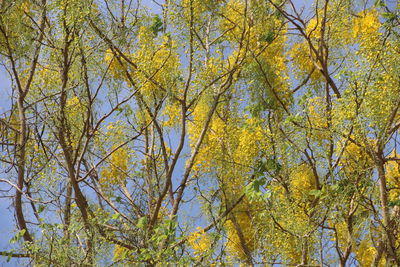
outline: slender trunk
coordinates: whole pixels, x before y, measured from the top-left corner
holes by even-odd
[[[75,197],[75,202],[81,213],[87,235],[88,235],[86,240],[87,244],[88,261],[91,266],[93,263],[93,257],[94,253],[93,249],[92,230],[90,226],[88,212],[88,204],[79,186],[77,173],[75,169],[73,149],[70,144],[71,137],[67,134],[71,132],[70,131],[65,111],[67,96],[66,90],[69,78],[70,62],[70,55],[69,51],[70,45],[73,39],[70,34],[70,30],[67,26],[66,22],[64,21],[65,36],[64,37],[64,47],[62,52],[63,60],[61,70],[61,80],[62,82],[60,100],[60,126],[58,130],[58,137],[63,153],[68,173],[69,183],[73,190]],[[67,203],[68,205],[68,199],[66,199]]]
[[[41,0],[43,10],[41,15],[41,19],[39,29],[40,30],[38,42],[36,43],[27,81],[24,89],[23,87],[16,69],[16,64],[14,60],[12,51],[7,39],[6,42],[10,53],[9,57],[11,62],[14,75],[17,82],[18,92],[19,92],[18,97],[17,105],[19,124],[19,136],[16,148],[17,149],[16,154],[18,162],[17,171],[17,186],[15,198],[15,206],[18,225],[20,229],[25,231],[23,236],[26,242],[27,241],[33,242],[33,239],[28,230],[27,227],[23,212],[22,201],[22,194],[25,181],[26,148],[26,144],[28,140],[27,123],[24,102],[25,98],[29,91],[35,72],[41,47],[41,42],[44,36],[45,21],[46,15],[46,0]]]
[[[68,241],[69,239],[69,231],[68,229],[70,224],[71,214],[72,193],[72,187],[70,182],[68,180],[67,184],[67,188],[65,200],[64,217],[64,226],[63,231],[64,229],[64,236]]]
[[[379,150],[376,154],[376,162],[379,180],[380,201],[381,203],[383,222],[384,231],[386,246],[387,253],[386,254],[387,259],[386,260],[389,264],[395,262],[397,266],[400,266],[400,259],[396,256],[395,239],[393,232],[392,221],[390,217],[388,202],[387,190],[386,183],[387,185],[384,166],[384,162],[383,151]]]
[[[22,194],[25,180],[26,147],[27,137],[27,130],[25,110],[23,103],[24,100],[22,95],[20,95],[18,101],[17,105],[19,118],[19,122],[20,126],[19,133],[18,144],[16,148],[17,149],[18,167],[17,166],[18,171],[17,186],[15,198],[16,215],[18,223],[20,229],[25,231],[23,236],[26,241],[33,242],[33,239],[29,232],[27,228],[26,221],[23,213],[22,200]]]
[[[308,264],[308,239],[306,236],[304,239],[302,253],[302,264],[303,266],[307,266]]]

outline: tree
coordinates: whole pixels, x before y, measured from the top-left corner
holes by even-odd
[[[317,0],[309,6],[300,7],[296,1],[254,0],[204,1],[190,0],[156,2],[93,0],[0,1],[0,52],[3,70],[7,71],[10,83],[7,111],[0,116],[2,175],[0,185],[15,214],[15,237],[10,240],[16,246],[0,253],[5,258],[25,258],[30,265],[79,266],[159,266],[163,264],[183,266],[245,265],[346,266],[353,264],[364,266],[400,266],[400,238],[399,234],[400,178],[398,149],[400,70],[396,63],[399,56],[399,7],[386,2]]]

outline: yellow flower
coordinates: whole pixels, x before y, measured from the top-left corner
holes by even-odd
[[[189,235],[188,240],[189,245],[191,246],[194,251],[195,256],[199,256],[207,252],[208,252],[212,245],[212,240],[210,236],[200,227],[197,227],[197,231],[194,232]]]
[[[104,167],[101,173],[100,184],[106,188],[108,188],[110,184],[113,185],[124,183],[127,176],[129,158],[130,158],[127,150],[125,147],[121,147],[113,152],[110,158],[111,158],[109,162],[109,167]],[[113,150],[117,147],[113,145],[112,150]]]
[[[367,10],[367,11],[359,13],[355,19],[354,21],[353,32],[353,37],[356,38],[360,37],[364,38],[374,36],[375,36],[380,33],[378,32],[381,25],[381,24],[379,20],[377,12],[374,10]]]
[[[377,252],[376,248],[372,246],[372,242],[366,239],[365,239],[360,242],[360,243],[356,250],[356,257],[360,264],[360,266],[366,267],[372,265],[375,255]],[[381,261],[379,262],[378,267],[381,267],[385,266],[385,261],[386,263],[385,257],[382,257]]]
[[[249,215],[244,211],[236,211],[234,214],[237,224],[235,225],[232,220],[228,220],[225,224],[225,228],[227,233],[227,246],[231,253],[235,256],[241,259],[245,259],[247,257],[244,248],[244,244],[251,253],[254,250],[256,245],[255,238],[255,233],[252,226],[252,221]],[[243,245],[239,234],[241,232],[243,236],[245,245],[244,243]]]
[[[124,73],[126,68],[126,66],[123,66],[118,59],[114,54],[111,49],[107,49],[104,59],[106,62],[106,63],[110,65],[109,69],[114,78],[118,79],[122,79],[124,77]]]
[[[389,161],[386,165],[386,174],[389,191],[389,201],[393,201],[398,200],[400,199],[400,168],[399,163],[398,163],[394,161]],[[398,158],[399,156],[397,153],[393,153],[392,156]]]
[[[308,194],[311,190],[316,189],[316,178],[311,167],[306,164],[302,164],[296,168],[295,169],[292,173],[290,179],[291,188],[292,192],[293,195],[296,200],[300,200],[308,196],[310,194]]]

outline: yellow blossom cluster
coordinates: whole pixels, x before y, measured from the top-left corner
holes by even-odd
[[[106,135],[101,137],[96,138],[95,142],[100,151],[105,155],[109,155],[105,161],[100,172],[100,185],[105,189],[110,189],[114,186],[124,184],[129,174],[129,170],[132,158],[134,157],[133,153],[127,145],[123,145],[125,126],[122,121],[117,121],[114,123],[110,123],[105,127],[106,131]]]
[[[380,52],[380,39],[381,33],[380,31],[381,25],[377,11],[374,9],[368,9],[358,14],[354,20],[353,33],[353,38],[360,46],[359,50],[355,52],[357,55],[361,55],[365,65],[369,63],[369,64],[373,65],[377,58]]]
[[[368,118],[370,127],[379,128],[385,127],[389,119],[388,115],[386,114],[390,114],[396,105],[396,97],[400,92],[398,85],[399,83],[399,77],[392,74],[395,73],[393,66],[395,66],[396,55],[386,55],[385,57],[388,64],[384,66],[383,71],[379,78],[370,89],[365,93],[368,99],[365,103],[365,107],[369,112],[369,116]],[[396,121],[400,120],[399,114],[395,119]]]
[[[274,255],[279,251],[279,253],[285,261],[291,264],[298,264],[302,258],[302,248],[304,240],[297,236],[302,236],[310,230],[310,219],[305,211],[307,206],[301,205],[293,205],[293,200],[298,201],[303,199],[308,194],[308,190],[314,188],[306,185],[306,189],[297,188],[293,194],[286,193],[284,187],[276,183],[274,183],[271,187],[274,197],[275,204],[274,211],[271,215],[274,216],[275,221],[282,227],[277,229],[273,227],[277,225],[267,217],[267,219],[259,222],[263,224],[265,232],[263,236],[265,236],[265,240],[271,240],[270,244],[265,244],[264,240],[260,240],[260,244],[269,254]],[[296,236],[284,231],[280,231],[282,228],[288,230],[292,233],[296,234]],[[312,239],[310,236],[309,244],[312,244]],[[304,189],[304,193],[299,191]],[[278,214],[284,214],[283,217]],[[287,218],[291,218],[291,220],[287,220]]]
[[[377,252],[376,248],[373,246],[372,242],[368,236],[365,237],[359,241],[363,231],[360,227],[363,225],[352,225],[351,227],[353,232],[350,236],[349,230],[349,226],[345,220],[342,220],[332,225],[336,230],[336,234],[333,234],[332,242],[337,240],[340,249],[343,251],[350,245],[354,248],[356,258],[361,266],[371,266],[372,263]],[[383,256],[382,259],[377,266],[381,267],[385,266],[385,261]],[[376,234],[376,230],[374,230],[372,234]]]
[[[82,102],[78,96],[74,96],[68,99],[67,99],[64,112],[70,129],[70,134],[69,139],[71,147],[75,149],[77,147],[80,136],[81,136],[85,121],[84,120],[84,115],[86,111],[86,109],[83,102]]]
[[[102,168],[101,175],[100,184],[106,188],[112,185],[117,185],[125,182],[127,175],[129,159],[129,155],[127,149],[124,147],[118,148],[114,145],[112,148],[113,153],[111,154],[108,168]]]
[[[361,266],[372,266],[376,255],[378,253],[377,248],[377,241],[382,237],[383,233],[382,229],[371,225],[370,234],[365,236],[359,241],[355,250],[356,258]],[[385,254],[383,254],[380,260],[376,266],[381,267],[387,266]]]
[[[293,167],[291,172],[287,174],[288,183],[273,182],[270,187],[274,201],[273,213],[271,213],[275,220],[266,223],[270,218],[261,222],[264,223],[265,234],[272,243],[263,246],[267,250],[269,254],[274,255],[278,249],[279,253],[286,262],[292,264],[298,264],[302,259],[302,253],[304,246],[313,244],[313,237],[308,237],[306,244],[304,238],[299,238],[309,231],[311,222],[310,215],[307,211],[310,207],[312,197],[309,192],[316,189],[316,180],[312,167],[304,163],[297,166]],[[279,229],[274,228],[278,223]],[[285,228],[288,232],[280,230]],[[291,217],[291,221],[286,219]],[[292,204],[296,201],[296,205]],[[308,249],[312,249],[310,246]]]
[[[202,17],[200,16],[204,16],[204,13],[210,8],[213,3],[213,1],[207,0],[182,0],[181,7],[182,5],[184,17],[188,19],[186,20],[190,21],[190,17],[191,11],[192,9],[193,15],[193,20],[196,21]]]
[[[367,239],[363,239],[360,243],[355,252],[356,256],[357,259],[361,266],[372,266],[373,264],[374,258],[377,252],[377,249],[373,246],[371,241]],[[381,267],[385,266],[386,259],[383,256],[380,262],[379,261],[378,267]]]
[[[218,172],[219,181],[222,185],[224,189],[224,193],[222,197],[224,202],[230,202],[236,200],[243,188],[248,183],[249,175],[254,159],[258,156],[261,149],[267,151],[269,146],[268,143],[268,131],[262,127],[261,119],[253,118],[249,118],[246,114],[241,117],[229,118],[225,120],[222,115],[225,111],[221,108],[218,112],[212,119],[210,127],[198,156],[195,167],[196,171],[205,172]],[[237,258],[242,259],[246,257],[239,233],[242,232],[246,248],[252,253],[256,245],[255,230],[253,223],[257,216],[251,211],[262,205],[256,201],[250,202],[246,199],[237,206],[233,212],[235,223],[231,220],[226,222],[225,227],[227,234],[227,245],[232,255]],[[207,118],[210,107],[205,101],[198,103],[193,113],[193,121],[189,125],[191,145],[193,148],[201,132],[204,122]],[[233,168],[225,168],[230,164]]]
[[[321,39],[328,45],[333,48],[339,48],[352,42],[351,35],[352,21],[350,17],[346,14],[345,9],[348,8],[347,5],[337,3],[333,3],[327,8],[326,15],[324,9],[317,10],[318,14],[309,21],[306,27],[305,32],[306,37],[310,41],[305,40],[299,43],[297,42],[293,45],[288,54],[293,60],[295,66],[299,67],[296,73],[297,78],[301,78],[302,76],[311,74],[311,81],[319,82],[324,80],[324,76],[320,70],[322,67],[320,62],[315,54],[321,44]],[[311,48],[312,45],[314,49]]]
[[[308,101],[308,114],[309,120],[313,127],[324,129],[328,127],[328,121],[325,102],[323,98],[318,96],[316,97],[310,98]]]
[[[188,238],[188,242],[191,247],[194,251],[195,256],[200,256],[208,252],[212,246],[212,238],[200,227],[198,227],[196,231],[190,234]]]
[[[248,172],[253,160],[258,154],[261,148],[268,150],[268,131],[262,127],[259,119],[253,118],[231,118],[226,121],[217,116],[214,116],[200,152],[197,159],[197,169],[201,168],[204,171],[208,171],[215,164],[221,167],[227,163],[230,164],[241,163],[241,167],[233,169],[230,175],[230,181],[239,180],[235,181],[241,185],[245,182],[240,173],[244,173]],[[194,110],[193,115],[193,121],[189,126],[191,145],[193,148],[204,126],[204,122],[207,118],[209,110],[209,106],[205,101],[198,104]],[[243,125],[238,128],[238,123]],[[229,161],[224,163],[225,160]]]
[[[175,101],[172,103],[170,103],[166,105],[162,112],[166,117],[163,122],[163,126],[168,127],[172,127],[178,125],[180,125],[182,116],[182,107],[180,103],[181,102]]]
[[[290,176],[290,183],[293,197],[297,200],[301,200],[309,197],[309,192],[312,190],[316,189],[316,178],[311,167],[306,164],[302,164],[295,168]]]
[[[247,126],[242,128],[237,131],[238,137],[238,145],[233,156],[234,162],[240,162],[249,166],[256,155],[260,152],[260,147],[266,147],[267,145],[265,141],[268,135],[267,131],[261,126],[260,121],[256,118],[247,118],[245,124]]]
[[[349,141],[342,154],[340,165],[344,167],[346,172],[349,172],[350,174],[362,171],[362,172],[368,170],[372,165],[372,160],[368,154],[365,148],[360,145],[354,143]],[[342,145],[338,145],[337,149],[337,153],[340,154],[343,147]]]
[[[129,250],[119,245],[115,245],[113,253],[114,255],[113,259],[114,263],[116,261],[123,260],[130,257],[128,256],[131,256],[132,252]]]
[[[221,31],[226,32],[225,36],[231,45],[241,47],[241,49],[236,48],[229,58],[229,66],[233,66],[236,59],[243,57],[246,53],[249,57],[245,57],[244,64],[250,79],[256,79],[258,84],[262,84],[270,90],[275,92],[268,94],[274,98],[279,97],[282,102],[287,105],[290,99],[289,84],[289,78],[286,61],[287,57],[285,53],[287,37],[286,38],[287,27],[283,25],[281,19],[267,12],[271,7],[264,1],[251,1],[247,7],[245,1],[235,0],[230,0],[224,11],[224,19],[220,22]],[[249,6],[254,7],[249,10]]]
[[[110,66],[110,72],[115,79],[124,80],[128,86],[133,86],[132,82],[139,88],[144,97],[148,98],[165,95],[166,91],[174,90],[180,86],[177,86],[180,66],[180,61],[175,42],[171,40],[166,34],[160,37],[155,37],[152,31],[147,26],[141,26],[138,31],[136,48],[133,53],[127,52],[124,54],[137,66],[132,66],[121,56],[116,52],[109,49],[106,51],[104,59]]]
[[[4,8],[7,6],[1,6],[2,10],[2,31],[3,31],[0,35],[0,52],[7,52],[9,48],[15,51],[19,51],[20,54],[31,45],[31,41],[35,39],[30,35],[34,32],[26,25],[30,25],[32,13],[35,11],[35,5],[30,1],[24,1],[13,1],[8,3],[7,8]],[[7,36],[7,40],[5,40],[4,36]],[[24,31],[24,35],[20,34]],[[23,78],[22,74],[20,77]]]
[[[322,81],[324,77],[319,69],[321,66],[319,62],[315,58],[315,56],[310,50],[306,43],[296,43],[289,52],[289,55],[293,60],[294,65],[298,67],[296,74],[297,78],[301,78],[301,76],[311,74],[310,78],[314,81]]]
[[[135,79],[141,87],[141,90],[144,96],[151,97],[155,95],[162,95],[166,92],[162,90],[175,89],[174,87],[178,87],[176,78],[180,73],[180,60],[177,51],[177,47],[175,42],[170,40],[169,36],[162,36],[159,44],[151,31],[147,28],[142,26],[139,30],[138,37],[138,50],[132,54],[133,61],[137,63],[140,71],[135,71],[136,76]]]
[[[381,26],[381,24],[379,20],[378,14],[375,9],[370,9],[362,12],[358,14],[354,20],[353,31],[353,38],[358,39],[356,38],[361,38],[362,41],[371,41],[371,38],[377,38],[380,34],[379,35],[379,30]]]
[[[115,79],[123,79],[126,74],[124,73],[128,70],[128,66],[125,64],[123,64],[124,59],[120,57],[110,49],[107,49],[105,55],[104,59],[107,64],[109,65],[109,69],[112,75]]]
[[[241,38],[244,27],[248,27],[247,22],[244,15],[245,9],[245,5],[243,1],[237,0],[230,0],[224,9],[224,16],[226,19],[221,21],[221,25],[220,26],[223,32],[227,31],[227,37],[230,41],[235,43]]]
[[[398,162],[393,161],[389,161],[386,165],[386,176],[388,185],[389,193],[389,201],[395,201],[400,199],[400,167]],[[392,155],[397,158],[399,157],[399,156],[396,152]]]
[[[225,228],[227,233],[227,246],[231,253],[237,257],[241,259],[246,259],[246,248],[250,253],[254,250],[256,242],[255,241],[255,234],[251,219],[248,213],[244,211],[237,210],[234,214],[236,223],[229,219],[225,224]],[[243,239],[240,239],[242,235]]]

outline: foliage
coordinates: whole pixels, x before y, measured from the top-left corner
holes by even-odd
[[[3,112],[0,116],[0,197],[15,213],[15,223],[9,249],[0,252],[5,261],[20,257],[33,266],[273,266],[400,266],[400,160],[398,147],[400,123],[400,31],[399,6],[387,1],[308,1],[303,7],[297,1],[253,0],[202,1],[198,0],[150,1],[16,0],[0,2],[0,48],[1,70],[7,76],[5,99],[0,101]]]

